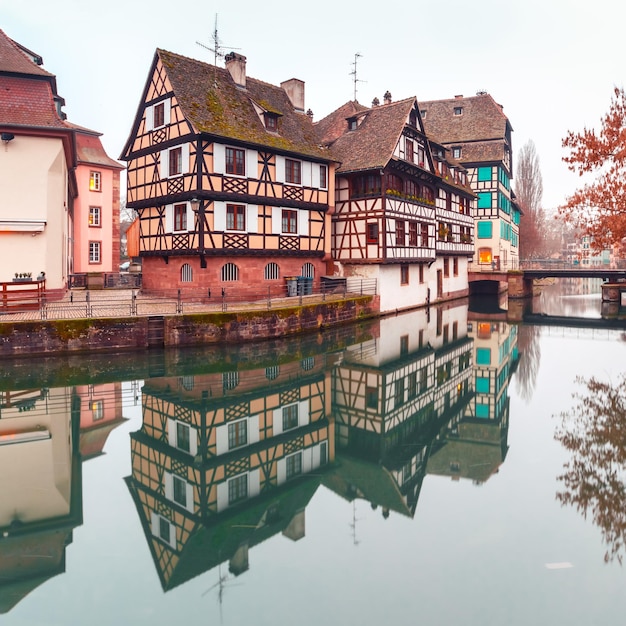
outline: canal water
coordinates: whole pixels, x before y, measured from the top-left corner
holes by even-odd
[[[134,624],[376,624],[555,625],[623,624],[626,453],[623,398],[626,345],[623,331],[508,324],[504,313],[475,313],[467,301],[418,311],[312,336],[233,348],[4,362],[0,376],[0,611],[3,626]],[[600,317],[601,303],[596,286],[547,285],[533,306],[545,313]]]

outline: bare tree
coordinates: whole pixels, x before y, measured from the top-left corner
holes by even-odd
[[[545,223],[545,215],[542,205],[543,185],[537,152],[533,141],[529,140],[520,150],[517,161],[517,165],[515,193],[517,201],[522,211],[520,223],[520,254],[523,259],[535,256],[539,256],[545,252],[543,235]]]

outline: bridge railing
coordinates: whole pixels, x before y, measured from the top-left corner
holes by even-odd
[[[486,273],[495,272],[503,272],[521,269],[519,261],[517,259],[505,262],[497,260],[491,263],[482,263],[470,262],[468,266],[468,271],[473,272],[482,272]]]

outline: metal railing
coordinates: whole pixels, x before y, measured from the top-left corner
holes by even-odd
[[[377,294],[377,279],[333,278],[315,285],[308,281],[296,281],[295,288],[289,283],[279,290],[244,291],[227,288],[200,290],[163,290],[146,294],[137,289],[109,290],[70,290],[62,300],[48,301],[44,294],[40,307],[34,310],[15,308],[5,313],[0,312],[0,322],[7,321],[127,317],[161,315],[178,315],[183,313],[267,310],[287,306],[344,299],[348,297]]]

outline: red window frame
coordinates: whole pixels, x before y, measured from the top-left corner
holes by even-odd
[[[301,184],[301,163],[302,162],[290,159],[285,159],[285,182],[293,184]]]
[[[281,223],[282,227],[282,233],[289,234],[297,234],[297,211],[288,209],[282,209],[282,219]]]
[[[229,230],[245,230],[245,205],[227,204],[227,216],[226,228]]]
[[[245,176],[245,150],[231,147],[226,147],[226,173],[228,174]]]
[[[156,128],[163,126],[165,122],[165,105],[162,101],[161,103],[155,105],[153,112],[153,127]]]
[[[181,204],[175,204],[174,207],[173,219],[174,225],[174,231],[183,231],[187,230],[187,205],[183,203]]]

